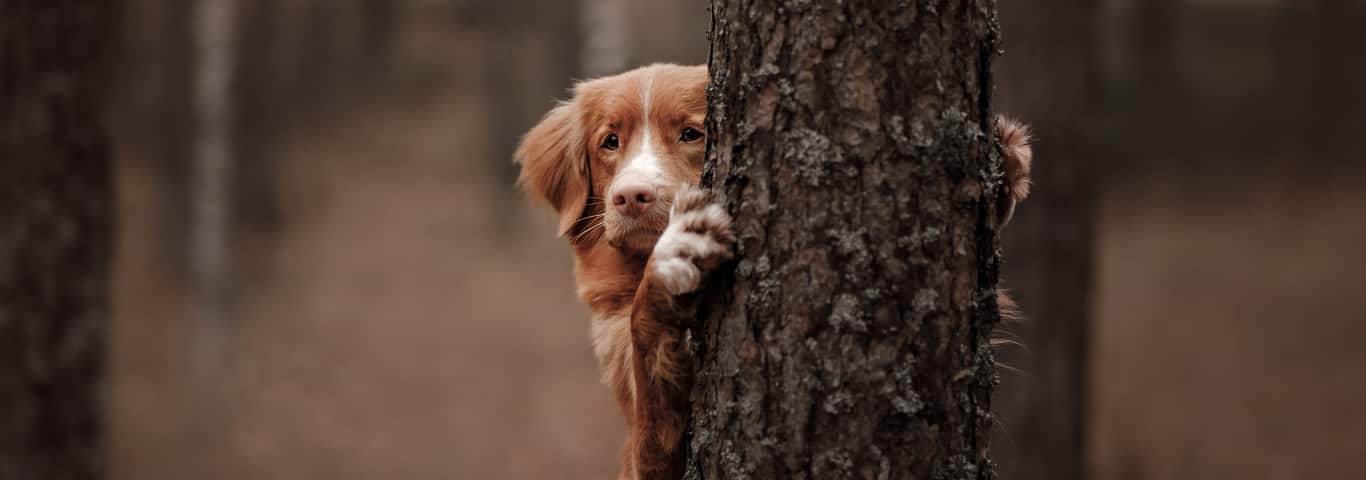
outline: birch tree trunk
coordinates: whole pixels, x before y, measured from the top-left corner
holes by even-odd
[[[995,210],[1000,189],[1000,154],[993,141],[990,68],[996,49],[995,3],[989,0],[890,2],[713,0],[708,162],[703,181],[726,196],[738,239],[738,265],[707,291],[695,335],[698,373],[693,391],[693,435],[686,479],[993,478],[986,451],[993,423],[988,411],[995,374],[989,337],[998,320]]]
[[[107,273],[111,247],[111,172],[104,114],[108,45],[116,38],[110,30],[117,20],[115,2],[96,0],[0,0],[0,97],[0,479],[96,479],[104,472],[99,409],[107,312]]]

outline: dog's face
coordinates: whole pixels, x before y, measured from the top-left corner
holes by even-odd
[[[707,73],[705,66],[654,65],[606,78],[587,81],[576,86],[573,98],[555,108],[525,136],[515,156],[522,166],[519,182],[528,193],[550,204],[560,214],[559,232],[576,244],[604,241],[624,250],[648,252],[668,223],[671,201],[679,186],[699,181],[705,151],[704,130]]]

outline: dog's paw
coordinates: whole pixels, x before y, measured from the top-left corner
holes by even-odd
[[[691,186],[681,189],[676,195],[671,210],[670,223],[658,241],[652,254],[652,276],[665,290],[674,295],[690,293],[697,290],[706,272],[710,271],[732,256],[732,247],[736,239],[731,229],[731,219],[721,204],[712,202],[710,196],[703,190]]]

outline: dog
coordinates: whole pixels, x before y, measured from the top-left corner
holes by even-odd
[[[734,239],[726,209],[698,187],[705,153],[705,136],[707,67],[656,64],[613,76],[584,81],[574,86],[572,98],[559,104],[525,135],[514,157],[521,166],[518,184],[535,201],[547,205],[558,214],[558,233],[567,240],[574,254],[578,297],[590,307],[593,348],[602,370],[602,381],[612,389],[630,430],[622,451],[620,479],[669,478],[682,473],[678,452],[685,428],[691,366],[683,335],[696,313],[696,292],[707,274],[731,258]],[[1027,126],[998,117],[997,130],[1005,152],[1006,194],[1001,198],[1002,224],[1013,214],[1014,205],[1028,196],[1031,155]],[[1002,310],[1015,308],[1008,298],[1002,297]]]

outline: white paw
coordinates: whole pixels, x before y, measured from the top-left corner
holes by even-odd
[[[680,295],[697,291],[705,273],[731,257],[731,246],[734,242],[734,237],[730,230],[730,218],[721,205],[708,202],[705,192],[690,188],[680,191],[676,197],[669,225],[658,241],[652,254],[653,274],[657,282],[673,295]]]
[[[672,295],[681,295],[695,291],[700,286],[701,276],[701,270],[687,259],[677,257],[666,259],[657,260],[654,264],[654,273],[661,286]]]

